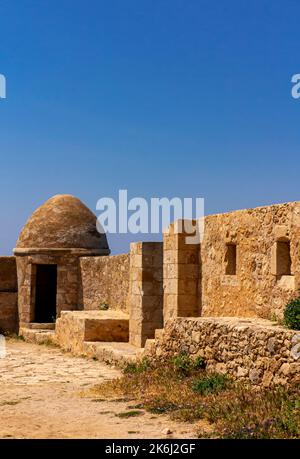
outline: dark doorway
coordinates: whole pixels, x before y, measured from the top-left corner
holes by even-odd
[[[277,274],[278,276],[287,275],[291,275],[291,269],[290,242],[288,241],[278,241],[277,244]]]
[[[231,244],[227,244],[226,248],[225,263],[226,263],[225,268],[225,274],[228,275],[236,275],[237,263],[237,249],[236,244],[230,243]]]
[[[43,323],[50,323],[55,322],[56,318],[56,304],[57,282],[57,265],[41,265],[36,265],[36,283],[35,306],[35,315],[34,322]]]

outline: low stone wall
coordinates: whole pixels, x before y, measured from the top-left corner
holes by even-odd
[[[168,358],[183,351],[195,356],[203,356],[207,363],[207,370],[227,373],[235,378],[249,381],[254,385],[267,387],[278,384],[284,385],[293,381],[300,381],[300,331],[289,330],[263,319],[213,318],[200,317],[202,318],[179,318],[169,321],[163,330],[158,330],[156,334],[156,340],[146,345],[145,356],[156,359]]]
[[[18,296],[16,262],[15,257],[0,257],[0,333],[5,332],[14,333],[18,331]]]
[[[130,254],[124,254],[120,255],[103,257],[84,257],[80,259],[82,282],[84,310],[99,310],[101,304],[108,304],[109,309],[115,310],[128,311],[128,304],[127,304],[129,289],[129,276]]]

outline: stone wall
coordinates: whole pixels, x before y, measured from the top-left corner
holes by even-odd
[[[237,316],[271,318],[275,316],[281,317],[285,306],[288,301],[300,287],[300,202],[295,202],[238,211],[205,217],[205,227],[204,236],[201,246],[202,286],[202,316]]]
[[[130,261],[130,254],[124,254],[120,255],[103,257],[84,257],[80,260],[82,284],[84,310],[97,310],[103,304],[108,304],[109,309],[128,312],[129,275]]]
[[[156,341],[147,342],[144,355],[156,359],[165,359],[184,351],[193,356],[203,356],[207,364],[207,370],[226,373],[236,378],[249,381],[254,385],[267,387],[272,385],[289,383],[293,381],[300,381],[300,331],[293,331],[276,325],[268,320],[259,319],[216,318],[180,318],[169,321],[164,329],[156,332]]]
[[[4,332],[15,333],[18,331],[18,308],[17,304],[18,298],[16,262],[15,257],[0,257],[0,333]]]

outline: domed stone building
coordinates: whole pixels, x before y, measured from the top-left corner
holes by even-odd
[[[108,245],[106,235],[98,232],[96,226],[96,216],[76,197],[69,195],[56,195],[36,210],[29,219],[21,232],[14,251],[17,264],[19,322],[21,326],[31,323],[53,323],[63,310],[74,310],[83,308],[80,266],[80,258],[84,256],[92,257],[96,256],[109,255],[110,251]]]

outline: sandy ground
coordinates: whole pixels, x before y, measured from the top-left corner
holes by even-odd
[[[90,396],[82,396],[82,393],[102,381],[109,380],[120,376],[119,370],[99,362],[69,355],[56,348],[25,343],[18,340],[7,340],[7,356],[0,359],[0,438],[107,438],[195,438],[195,426],[187,424],[173,422],[165,415],[154,416],[143,411],[138,417],[119,418],[118,414],[129,411],[134,402],[121,400],[109,401],[100,401]],[[168,435],[164,432],[168,429],[173,433]]]

